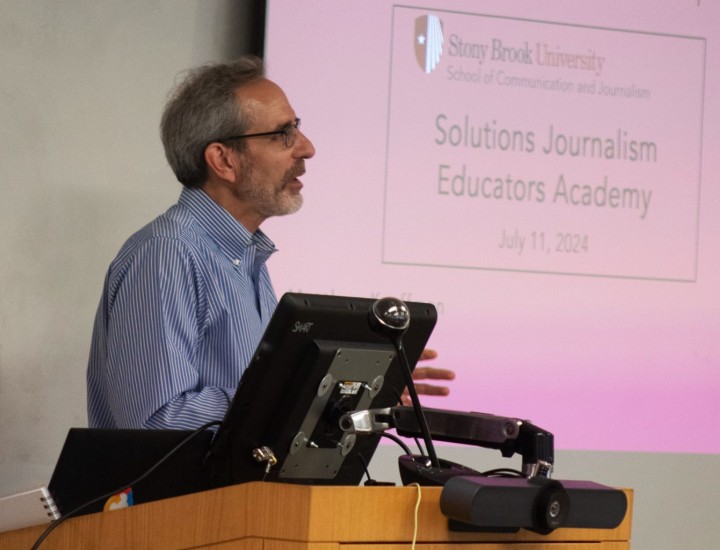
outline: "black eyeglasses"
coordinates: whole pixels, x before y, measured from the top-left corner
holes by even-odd
[[[257,133],[232,136],[216,140],[215,141],[221,142],[239,139],[259,137],[263,137],[279,135],[283,136],[285,146],[289,148],[294,145],[300,123],[300,119],[296,118],[294,122],[290,123],[281,129],[274,131]]]

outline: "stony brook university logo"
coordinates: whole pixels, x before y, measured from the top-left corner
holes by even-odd
[[[414,43],[416,58],[422,70],[429,75],[438,65],[442,55],[443,41],[443,35],[442,22],[437,16],[431,15],[427,15],[416,18],[415,25]]]

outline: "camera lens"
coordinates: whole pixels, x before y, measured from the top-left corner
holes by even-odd
[[[548,481],[541,489],[535,500],[533,513],[535,525],[537,531],[547,533],[562,526],[566,520],[569,512],[570,503],[568,494],[560,482],[554,481]]]

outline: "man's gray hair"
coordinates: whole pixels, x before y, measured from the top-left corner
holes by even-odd
[[[206,65],[189,71],[186,77],[172,92],[164,111],[160,125],[161,135],[166,157],[178,180],[187,187],[201,187],[207,179],[208,171],[204,156],[205,148],[214,140],[245,133],[250,124],[247,114],[238,103],[235,92],[239,86],[264,78],[264,64],[260,58],[253,56],[244,56],[233,62]],[[237,146],[240,150],[243,146],[243,140],[237,140]]]

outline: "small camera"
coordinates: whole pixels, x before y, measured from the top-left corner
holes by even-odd
[[[568,493],[560,482],[552,480],[538,478],[527,482],[531,485],[535,484],[539,486],[539,490],[535,498],[533,505],[533,523],[532,530],[543,533],[548,533],[564,525],[570,510],[570,499]]]

